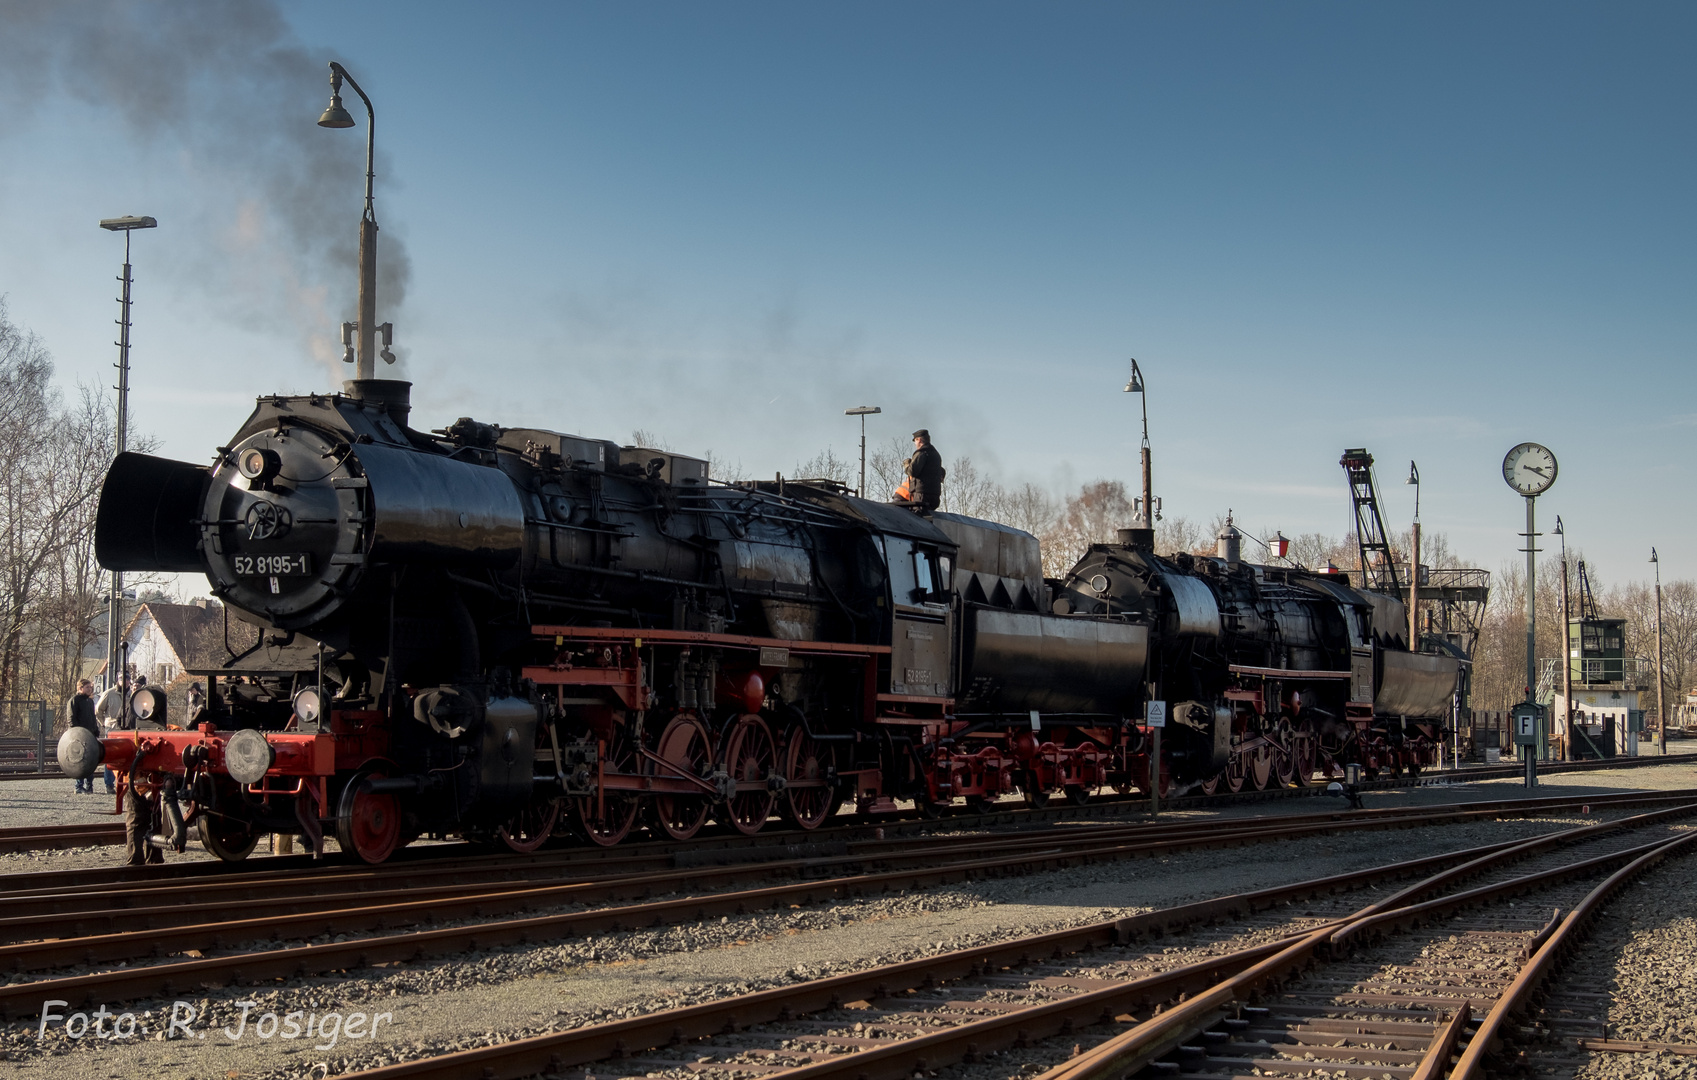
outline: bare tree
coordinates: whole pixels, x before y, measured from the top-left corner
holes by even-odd
[[[740,459],[734,462],[717,454],[710,449],[705,452],[708,463],[708,474],[711,479],[727,484],[734,484],[746,481],[749,477]]]
[[[1164,518],[1156,523],[1155,545],[1157,552],[1165,554],[1184,553],[1195,553],[1202,549],[1211,550],[1211,537],[1206,536],[1201,525],[1183,516]]]
[[[904,440],[898,437],[891,437],[884,443],[871,448],[868,459],[868,491],[862,494],[867,498],[880,499],[890,499],[904,481],[906,464],[912,454],[912,440]]]
[[[86,654],[103,633],[109,578],[94,559],[94,527],[99,492],[115,447],[112,402],[95,388],[83,386],[69,405],[53,382],[52,358],[39,338],[13,323],[0,297],[0,699],[35,698],[56,702],[70,696]],[[130,440],[133,450],[147,452],[154,441],[141,435]]]
[[[794,468],[792,475],[799,480],[812,479],[833,481],[847,485],[852,484],[856,474],[857,462],[839,458],[832,448],[828,447],[807,461],[798,463]]]
[[[1053,528],[1059,515],[1059,506],[1049,494],[1035,484],[1027,483],[1017,488],[997,489],[998,499],[991,515],[993,519],[1041,538]]]
[[[0,696],[0,700],[17,696],[29,624],[67,546],[78,530],[79,516],[94,499],[109,453],[91,460],[83,456],[76,422],[65,415],[57,389],[52,385],[53,365],[48,351],[37,336],[14,325],[0,303],[0,529]]]
[[[942,488],[940,509],[965,516],[988,519],[994,517],[1003,499],[1001,486],[982,473],[970,457],[963,456],[956,459],[947,466],[946,476]]]

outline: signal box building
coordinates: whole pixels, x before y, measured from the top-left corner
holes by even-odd
[[[1566,704],[1559,679],[1554,687],[1553,712],[1558,733],[1565,735],[1565,756],[1569,759],[1602,758],[1635,754],[1642,715],[1640,708],[1640,662],[1625,653],[1625,620],[1612,618],[1579,618],[1568,621],[1568,675],[1571,680],[1573,716],[1570,730],[1560,732]]]

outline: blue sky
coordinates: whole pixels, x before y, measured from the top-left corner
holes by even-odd
[[[1170,513],[1206,520],[1230,507],[1251,528],[1343,533],[1349,513],[1339,451],[1364,444],[1379,458],[1389,515],[1408,518],[1407,460],[1420,460],[1423,522],[1489,569],[1514,556],[1524,509],[1500,478],[1502,453],[1524,439],[1546,443],[1562,463],[1540,519],[1558,514],[1606,580],[1646,577],[1653,543],[1669,577],[1697,577],[1690,445],[1697,426],[1693,388],[1692,7],[1672,4],[397,4],[177,5],[69,4],[53,19],[0,0],[8,38],[44,66],[0,79],[0,285],[15,319],[43,335],[68,381],[109,379],[118,241],[94,227],[102,216],[154,214],[161,228],[137,237],[136,411],[168,455],[201,459],[232,431],[257,393],[328,388],[343,377],[333,327],[351,313],[363,130],[313,128],[327,97],[326,60],[345,62],[378,107],[378,210],[385,267],[409,266],[404,300],[381,296],[421,418],[438,427],[461,415],[625,440],[637,426],[768,475],[829,447],[850,456],[859,432],[842,408],[879,403],[873,438],[929,426],[946,456],[967,453],[1002,479],[1064,486],[1136,473],[1137,399],[1121,393],[1131,355],[1147,373],[1157,492]],[[115,20],[146,28],[100,52],[89,36]]]

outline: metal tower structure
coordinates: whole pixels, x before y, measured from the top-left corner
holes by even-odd
[[[1363,448],[1345,450],[1340,462],[1350,483],[1363,586],[1377,591],[1398,594],[1403,592],[1381,514],[1376,483],[1372,469],[1373,457]]]

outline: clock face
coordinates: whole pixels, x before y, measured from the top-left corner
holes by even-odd
[[[1540,494],[1552,485],[1557,475],[1557,462],[1552,452],[1541,445],[1534,443],[1523,443],[1510,450],[1503,461],[1503,474],[1507,483],[1520,494],[1530,496]]]

